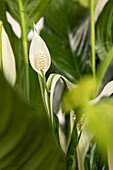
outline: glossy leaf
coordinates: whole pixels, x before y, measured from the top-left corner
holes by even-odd
[[[59,168],[60,170],[65,169],[65,158],[62,154],[58,149],[54,140],[53,133],[50,126],[45,113],[44,112],[42,113],[36,108],[31,107],[24,103],[11,87],[7,84],[1,73],[0,74],[0,128],[0,169],[29,169],[27,170],[36,169],[41,169],[39,170],[50,169],[50,170],[57,169]],[[5,106],[4,108],[4,104],[5,102]]]
[[[47,13],[45,17],[45,26],[41,34],[43,38],[47,44],[51,54],[52,60],[52,61],[55,65],[65,77],[72,81],[76,81],[80,76],[86,72],[91,72],[89,71],[90,65],[89,59],[90,53],[89,45],[90,35],[90,18],[88,17],[89,13],[89,10],[81,6],[77,3],[73,2],[70,0],[53,0]]]

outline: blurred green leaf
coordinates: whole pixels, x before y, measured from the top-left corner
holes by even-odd
[[[73,109],[78,109],[76,108],[82,107],[82,108],[86,107],[89,102],[91,99],[93,97],[96,84],[95,80],[93,78],[89,77],[85,77],[84,79],[80,80],[78,84],[77,83],[77,87],[69,91],[64,95],[63,100],[63,110],[66,112],[68,112]]]
[[[113,137],[112,133],[113,125],[113,102],[109,101],[101,101],[101,102],[95,105],[89,106],[88,105],[87,111],[88,123],[94,132],[101,142],[105,148],[108,146],[112,149],[113,152]]]
[[[41,35],[47,44],[51,54],[52,60],[52,61],[55,65],[65,77],[74,82],[82,75],[87,72],[90,72],[90,63],[89,59],[90,53],[89,43],[90,37],[90,25],[89,10],[81,6],[77,3],[73,2],[70,0],[53,0],[47,13],[45,16],[45,26],[42,32],[41,31]]]
[[[82,5],[86,7],[90,7],[90,1],[92,0],[73,0],[71,1],[78,2]],[[94,0],[95,2],[95,7],[97,3],[98,1],[98,0]]]
[[[48,122],[46,115],[43,111],[42,113],[37,109],[32,107],[25,104],[15,92],[7,83],[2,74],[0,72],[0,169],[14,169],[14,170],[18,169],[27,170],[36,169],[45,170],[43,169],[55,170],[60,169],[58,170],[66,169],[65,166],[65,158],[62,153],[61,154],[57,147],[53,137],[53,133]]]

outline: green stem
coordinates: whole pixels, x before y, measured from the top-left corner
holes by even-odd
[[[41,71],[44,83],[45,88],[48,94],[50,93],[48,87],[47,86],[46,79],[44,73],[44,71],[42,69]]]
[[[23,5],[22,0],[18,0],[19,9],[20,13],[21,24],[22,34],[23,49],[24,55],[25,69],[25,82],[26,80],[25,85],[25,92],[24,90],[26,100],[29,102],[29,69],[28,54],[27,39],[26,27],[25,22],[24,9]]]
[[[94,14],[94,0],[91,0],[91,9],[90,7],[91,11],[91,42],[92,56],[92,68],[93,76],[95,79],[95,27]]]
[[[2,26],[3,24],[1,20],[0,23],[0,62],[1,70],[3,70],[3,66],[2,55]]]
[[[41,91],[42,98],[44,106],[45,109],[48,117],[48,119],[51,125],[52,120],[51,122],[51,116],[50,105],[50,103],[48,107],[49,107],[47,110],[47,106],[45,100],[45,91],[44,84],[43,77],[38,74],[39,83]],[[47,93],[49,99],[47,100],[50,100],[50,92],[49,94]],[[49,118],[48,110],[49,109],[50,116]]]

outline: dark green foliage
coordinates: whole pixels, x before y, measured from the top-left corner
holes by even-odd
[[[84,74],[87,72],[90,72],[90,63],[89,59],[90,53],[89,43],[90,37],[90,26],[89,9],[87,9],[81,6],[77,3],[73,2],[70,0],[53,0],[47,13],[45,16],[45,26],[41,34],[41,35],[46,42],[49,48],[51,54],[52,60],[55,65],[60,71],[66,77],[70,80],[75,82],[78,79]]]
[[[95,140],[93,139],[90,144],[89,149],[86,155],[85,162],[85,170],[103,170],[101,169],[106,170],[108,170],[107,159],[107,153],[105,154],[104,152],[103,154],[102,147],[99,143],[100,142],[95,142]]]
[[[65,159],[56,146],[56,145],[55,141],[53,137],[53,133],[48,122],[45,112],[41,112],[36,108],[31,107],[24,103],[16,93],[7,83],[3,77],[3,76],[0,72],[0,128],[0,169],[4,170],[5,169],[15,169],[13,170],[19,169],[32,170],[30,169],[44,170],[48,168],[50,170],[57,170],[57,169],[61,170],[65,170]]]

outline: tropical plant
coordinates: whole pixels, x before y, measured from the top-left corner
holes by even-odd
[[[112,133],[113,125],[113,101],[112,97],[113,89],[112,72],[113,40],[112,27],[113,29],[113,2],[110,0],[103,5],[103,1],[93,0],[31,0],[0,0],[0,65],[1,70],[0,73],[0,170],[15,170],[19,169],[26,170],[58,170],[104,170],[113,169],[112,161],[113,159],[113,137]],[[8,21],[6,14],[7,12],[17,21],[21,29],[21,36],[17,37],[14,32],[13,28]],[[44,26],[39,35],[35,25],[41,17],[44,17]],[[33,35],[31,43],[28,39],[28,34],[31,29],[33,30]],[[99,11],[100,6],[101,4],[104,8]]]

